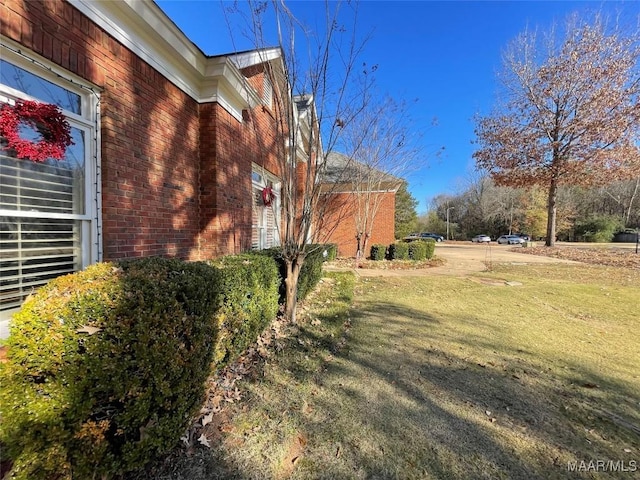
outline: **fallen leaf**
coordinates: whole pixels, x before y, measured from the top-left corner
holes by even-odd
[[[203,417],[201,422],[203,427],[212,422],[214,413],[212,412]]]
[[[103,329],[95,327],[86,325],[81,327],[76,330],[76,333],[87,333],[88,335],[92,335],[101,331]]]
[[[204,433],[198,438],[199,443],[209,448],[211,448],[211,446],[207,438]]]

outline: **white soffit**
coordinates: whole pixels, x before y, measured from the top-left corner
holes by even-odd
[[[256,65],[263,63],[269,62],[282,56],[280,48],[272,47],[274,48],[266,48],[229,55],[232,61],[241,69]]]
[[[240,121],[242,109],[256,104],[260,101],[257,93],[251,88],[236,66],[224,56],[216,57],[208,57],[186,37],[153,1],[145,0],[67,0],[72,5],[121,43],[153,67],[179,88],[199,103],[217,101]]]

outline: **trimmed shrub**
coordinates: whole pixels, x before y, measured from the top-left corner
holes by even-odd
[[[322,244],[310,244],[305,247],[307,253],[299,275],[297,297],[298,300],[304,300],[309,293],[313,290],[322,277],[322,266],[324,259],[323,253],[326,245]],[[282,279],[279,291],[280,295],[279,299],[280,303],[285,303],[286,293],[284,281],[286,277],[286,265],[282,256],[282,251],[280,247],[275,247],[258,251],[254,253],[268,256],[274,259],[278,265],[279,274]]]
[[[427,242],[423,241],[414,241],[408,244],[408,253],[409,259],[416,261],[422,261],[426,259],[427,247]]]
[[[187,263],[171,259],[149,258],[140,260],[92,265],[84,271],[55,279],[37,291],[14,317],[9,340],[7,362],[0,366],[2,388],[0,392],[0,438],[14,464],[11,478],[32,479],[111,478],[139,467],[176,444],[203,400],[206,379],[209,375],[216,335],[214,315],[219,306],[219,272],[203,263]]]
[[[279,307],[278,303],[280,279],[276,262],[270,257],[253,253],[224,257],[209,263],[219,270],[221,279],[222,307],[216,316],[218,329],[218,334],[214,357],[215,367],[220,367],[235,359],[253,343],[276,316]]]
[[[322,266],[324,259],[323,254],[324,248],[324,244],[309,244],[306,248],[307,253],[303,264],[300,273],[297,296],[298,300],[304,300],[308,295],[317,285],[322,277]]]
[[[384,260],[386,256],[386,245],[380,244],[373,244],[371,247],[370,253],[370,257],[372,260],[379,261]]]
[[[327,255],[325,258],[325,261],[332,261],[336,259],[337,257],[338,248],[337,244],[331,243],[327,244],[324,244]]]
[[[405,260],[409,259],[409,243],[400,242],[396,243],[390,245],[388,251],[388,256],[389,260]]]
[[[435,251],[436,243],[435,239],[430,239],[425,240],[425,258],[429,260],[433,258]]]

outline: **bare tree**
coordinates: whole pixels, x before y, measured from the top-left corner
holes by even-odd
[[[558,44],[554,30],[541,41],[534,32],[525,32],[514,41],[503,57],[505,75],[503,79],[506,95],[504,102],[493,115],[477,118],[476,136],[480,147],[474,154],[477,166],[487,170],[498,184],[516,186],[541,185],[547,188],[547,246],[554,246],[556,233],[557,190],[561,184],[597,185],[636,175],[640,164],[640,154],[638,146],[640,123],[640,86],[638,28],[627,34],[618,29],[609,29],[600,17],[590,24],[574,16],[567,22],[564,40]]]
[[[296,320],[297,289],[300,270],[308,253],[309,244],[317,241],[322,230],[318,227],[328,208],[318,180],[326,166],[326,158],[334,149],[344,127],[350,124],[363,108],[363,82],[355,82],[361,63],[358,59],[367,40],[359,37],[357,28],[358,2],[327,2],[325,13],[317,30],[313,31],[303,26],[282,0],[268,2],[248,2],[249,13],[245,17],[250,28],[246,33],[255,43],[256,53],[263,56],[264,76],[274,88],[273,109],[273,136],[262,140],[274,154],[278,171],[274,172],[281,180],[281,200],[282,222],[279,229],[283,260],[286,266],[285,286],[286,290],[285,315],[292,321]],[[266,40],[265,28],[267,15],[276,22],[278,35],[276,48],[265,48],[272,43]]]
[[[621,207],[623,211],[624,222],[626,226],[630,226],[631,216],[634,210],[635,203],[640,192],[640,176],[638,178],[624,182],[618,182],[609,186],[603,187],[602,191],[617,205]]]
[[[345,154],[333,154],[328,157],[327,170],[349,195],[344,197],[355,224],[356,264],[366,252],[368,242],[371,237],[377,215],[383,202],[393,198],[403,182],[402,178],[418,166],[420,150],[417,143],[418,136],[411,127],[411,120],[407,104],[403,102],[399,103],[389,97],[377,102],[372,98],[375,94],[372,89],[366,87],[364,91],[362,108],[359,113],[349,124],[345,125],[339,146]]]

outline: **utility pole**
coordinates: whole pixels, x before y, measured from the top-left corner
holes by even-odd
[[[450,213],[449,215],[450,210],[455,209],[455,207],[447,207],[446,212],[446,234],[447,240],[450,240]]]

